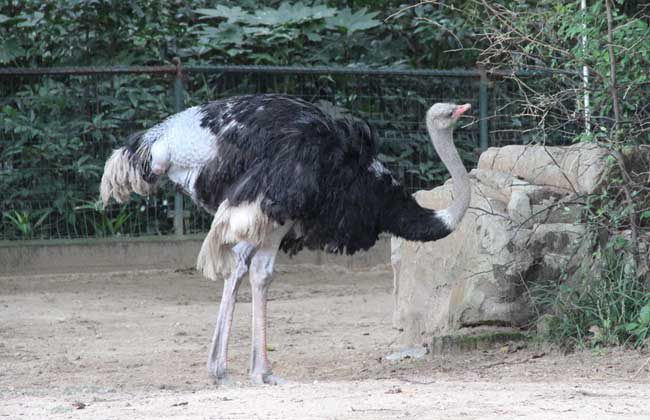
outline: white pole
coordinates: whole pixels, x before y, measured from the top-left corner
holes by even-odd
[[[582,77],[584,93],[584,107],[585,129],[585,133],[590,133],[591,129],[590,116],[590,99],[588,81],[589,75],[589,71],[587,65],[583,65],[582,72]],[[586,56],[587,40],[586,34],[582,34],[582,40],[583,56]],[[585,15],[587,7],[586,0],[581,0],[581,11]],[[583,30],[587,31],[586,30],[586,23],[583,23]]]

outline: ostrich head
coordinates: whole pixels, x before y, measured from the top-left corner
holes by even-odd
[[[426,120],[427,127],[431,130],[443,130],[451,128],[455,123],[465,112],[471,108],[470,104],[459,105],[447,103],[436,103],[427,111]]]

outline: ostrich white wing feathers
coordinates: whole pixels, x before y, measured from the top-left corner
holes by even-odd
[[[179,186],[193,198],[195,198],[194,184],[201,168],[216,156],[217,150],[216,136],[209,129],[202,126],[204,115],[200,107],[191,107],[184,111],[174,115],[146,132],[143,137],[143,144],[151,144],[151,171],[157,175],[166,174],[173,183]]]
[[[202,126],[203,113],[199,107],[191,107],[184,111],[174,115],[147,132],[144,136],[144,143],[152,142],[152,167],[157,163],[177,166],[183,168],[196,168],[202,166],[216,155],[216,137],[209,129]]]
[[[196,195],[194,185],[197,177],[203,167],[217,156],[217,144],[216,135],[208,128],[202,126],[202,120],[205,116],[201,107],[195,106],[171,116],[160,123],[143,132],[135,133],[128,141],[126,146],[116,150],[106,164],[101,186],[101,195],[105,206],[112,195],[119,203],[127,200],[131,191],[147,196],[154,191],[156,177],[166,174],[170,180],[194,199]]]

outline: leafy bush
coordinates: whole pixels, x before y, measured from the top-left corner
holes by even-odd
[[[134,128],[150,125],[167,113],[169,98],[168,90],[148,76],[106,78],[76,77],[42,78],[36,83],[28,79],[19,80],[10,97],[3,99],[0,121],[0,189],[3,193],[0,198],[0,207],[6,213],[2,224],[5,238],[59,237],[91,236],[102,233],[94,231],[95,219],[102,215],[79,211],[79,205],[85,201],[96,197],[106,155]],[[48,214],[47,222],[31,223],[30,230],[15,227],[44,213]],[[132,230],[143,230],[131,225]]]
[[[554,327],[550,332],[550,338],[559,343],[571,343],[583,346],[631,345],[639,348],[649,344],[650,334],[650,287],[637,274],[637,268],[629,252],[629,241],[621,237],[617,237],[602,249],[598,250],[582,267],[580,272],[571,281],[554,281],[544,284],[534,285],[531,294],[534,303],[544,312],[551,312],[555,317]]]
[[[5,212],[3,215],[7,222],[14,228],[18,235],[24,238],[32,238],[37,230],[43,223],[50,214],[50,210],[46,210],[44,211],[40,211],[41,214],[32,214],[25,211],[21,211]]]
[[[427,5],[401,13],[384,24],[383,19],[400,7],[400,1],[374,2],[354,2],[358,9],[341,6],[341,2],[330,0],[303,1],[251,0],[213,2],[206,0],[177,0],[166,2],[140,0],[131,2],[62,0],[54,2],[44,2],[36,0],[10,0],[0,4],[0,64],[24,66],[142,64],[160,64],[178,55],[186,64],[284,64],[293,65],[326,64],[401,65],[405,67],[448,68],[471,65],[476,54],[472,52],[444,53],[459,46],[459,42],[468,42],[471,32],[463,19],[454,15],[453,10]],[[431,25],[429,19],[441,20],[450,30],[444,31]]]
[[[584,221],[592,235],[594,252],[592,264],[575,279],[549,279],[548,283],[538,286],[532,298],[559,317],[554,333],[556,339],[599,345],[610,344],[647,345],[650,298],[647,255],[650,243],[647,233],[650,223],[646,213],[650,207],[650,191],[647,180],[647,169],[650,162],[650,109],[646,104],[650,89],[647,70],[650,66],[650,33],[647,9],[638,2],[615,2],[611,0],[592,2],[586,10],[581,10],[580,2],[540,2],[534,8],[527,2],[494,2],[475,0],[472,18],[484,22],[481,40],[484,46],[478,59],[490,70],[508,70],[513,68],[545,74],[549,77],[523,80],[513,77],[522,94],[515,100],[522,115],[535,121],[534,140],[545,145],[551,142],[595,142],[610,151],[608,172],[605,185],[591,197],[574,197],[584,200]],[[583,76],[586,68],[588,79]]]

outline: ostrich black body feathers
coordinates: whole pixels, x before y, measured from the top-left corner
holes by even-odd
[[[201,126],[210,129],[215,136],[217,153],[201,170],[195,182],[196,201],[213,213],[226,198],[232,206],[261,199],[261,209],[269,217],[282,224],[289,219],[300,225],[286,236],[281,247],[292,254],[304,247],[350,253],[371,247],[381,232],[389,232],[410,240],[435,240],[448,235],[450,230],[434,211],[422,208],[376,159],[375,134],[365,122],[353,119],[332,117],[313,104],[293,97],[281,95],[249,95],[210,103],[200,107],[203,114]]]

